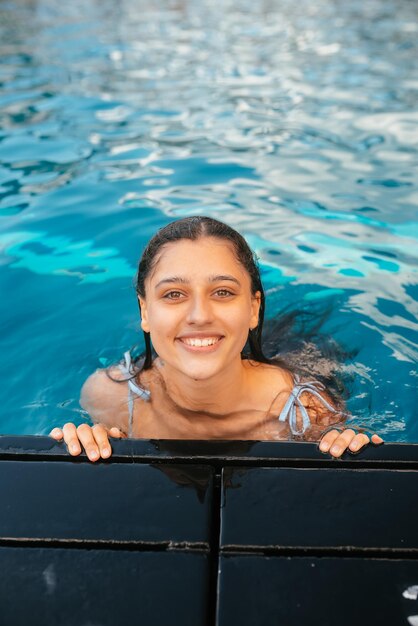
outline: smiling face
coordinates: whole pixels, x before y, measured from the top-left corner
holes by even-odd
[[[150,333],[154,348],[168,370],[172,368],[175,372],[194,380],[208,380],[217,375],[226,373],[228,369],[241,362],[241,352],[247,340],[249,329],[257,327],[260,304],[260,293],[252,294],[249,274],[237,259],[231,244],[222,239],[207,236],[192,240],[183,239],[163,246],[152,271],[145,281],[145,298],[139,298],[143,330]]]

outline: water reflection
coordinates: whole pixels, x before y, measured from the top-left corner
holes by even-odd
[[[1,347],[8,356],[8,370],[22,371],[28,396],[16,402],[20,392],[14,382],[3,405],[5,430],[17,431],[8,414],[21,415],[18,429],[35,430],[18,407],[30,404],[46,384],[22,366],[22,344],[50,381],[50,389],[66,388],[55,400],[77,396],[82,376],[100,364],[93,355],[81,373],[77,354],[97,355],[112,346],[115,359],[135,340],[136,307],[126,282],[147,237],[173,217],[201,213],[217,216],[244,232],[259,255],[271,300],[270,313],[287,303],[339,297],[329,328],[341,341],[359,348],[357,359],[347,364],[358,376],[351,409],[362,417],[369,417],[384,434],[405,438],[404,419],[410,425],[409,438],[418,440],[413,420],[416,384],[413,366],[417,359],[417,181],[417,18],[415,5],[407,0],[346,3],[342,0],[293,3],[289,0],[204,2],[160,2],[76,0],[69,5],[46,0],[3,4],[0,9],[0,159],[0,290],[10,295],[9,310],[34,317],[40,337],[50,337],[51,349],[46,351],[21,328],[12,346],[4,339]],[[54,354],[54,347],[74,320],[74,306],[80,327],[89,329],[86,351],[86,333],[71,338],[74,358]],[[42,293],[49,294],[49,309],[56,314],[46,322],[31,303]],[[19,283],[27,297],[11,296],[9,273],[19,272]],[[38,414],[40,429],[47,431],[51,414]],[[51,369],[58,357],[60,377]],[[98,291],[107,282],[110,291]],[[81,291],[90,282],[91,292]]]

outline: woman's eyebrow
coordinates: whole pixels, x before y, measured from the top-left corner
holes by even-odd
[[[163,279],[159,281],[155,287],[156,289],[160,286],[164,284],[169,284],[176,283],[187,284],[190,282],[187,278],[179,276],[171,276],[173,277],[168,277]]]
[[[168,284],[189,284],[190,280],[184,277],[179,276],[165,277],[156,284],[155,289],[158,289],[161,285]],[[213,283],[227,281],[233,282],[239,286],[242,286],[238,279],[231,275],[213,275],[208,278],[208,282]]]
[[[230,281],[235,283],[239,286],[241,286],[241,284],[238,279],[231,275],[216,275],[209,277],[209,282],[215,282]]]

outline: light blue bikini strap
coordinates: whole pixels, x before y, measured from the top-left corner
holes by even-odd
[[[133,424],[133,415],[134,399],[136,395],[146,401],[150,401],[150,392],[140,387],[135,382],[131,377],[128,381],[128,401],[129,419],[128,436],[132,438]],[[129,351],[124,353],[124,361],[118,365],[120,370],[125,376],[132,377],[135,372],[132,363],[131,355]]]
[[[338,411],[318,392],[325,390],[325,386],[317,380],[309,381],[301,383],[298,375],[295,375],[295,384],[291,393],[279,416],[278,420],[284,422],[288,420],[291,432],[295,435],[302,435],[311,424],[307,410],[300,400],[300,396],[305,392],[309,392],[322,402],[325,407],[334,413]],[[302,416],[302,428],[298,431],[297,424],[297,410],[298,408]]]

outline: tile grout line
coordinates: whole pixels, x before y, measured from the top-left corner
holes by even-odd
[[[208,611],[207,622],[208,626],[216,626],[217,622],[218,599],[220,540],[221,518],[222,471],[222,469],[215,472],[214,477],[214,484],[211,517],[209,565],[208,603]]]

